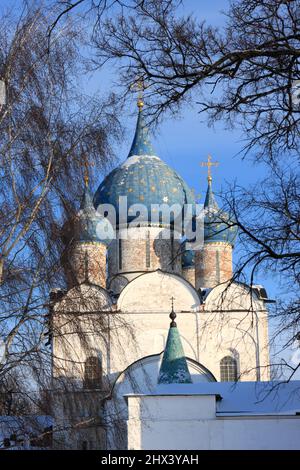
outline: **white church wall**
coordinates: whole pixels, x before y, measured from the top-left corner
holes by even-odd
[[[107,338],[108,312],[112,311],[112,301],[107,291],[100,287],[89,284],[82,284],[68,291],[66,295],[54,307],[51,321],[52,325],[53,341],[53,355],[52,359],[53,365],[53,377],[65,377],[78,379],[79,383],[83,378],[84,372],[84,365],[87,358],[91,356],[97,356],[101,360],[103,371],[107,372],[109,368],[109,363]]]
[[[153,393],[157,386],[157,379],[162,358],[162,354],[143,358],[130,366],[126,371],[119,376],[113,388],[112,396],[112,400],[106,401],[105,410],[106,415],[110,417],[110,423],[114,418],[117,422],[118,427],[120,424],[121,419],[125,425],[121,438],[118,436],[118,448],[122,449],[127,448],[127,435],[126,422],[128,418],[128,409],[127,404],[124,399],[124,395],[131,393]],[[195,383],[205,383],[214,380],[207,370],[202,367],[191,360],[187,360],[190,373]],[[114,430],[108,429],[108,440],[111,449],[116,447],[116,440],[114,434]]]
[[[170,311],[172,293],[175,297],[175,307],[179,329],[186,356],[203,364],[220,380],[220,360],[228,354],[238,358],[240,380],[256,380],[258,360],[261,366],[261,379],[269,379],[269,368],[263,367],[269,363],[268,347],[267,318],[266,311],[262,310],[254,315],[246,310],[227,310],[225,300],[222,306],[222,311],[210,310],[212,304],[207,301],[203,310],[195,290],[185,281],[174,275],[156,271],[139,277],[126,286],[120,296],[116,311],[106,314],[102,312],[79,315],[65,314],[56,307],[55,328],[59,331],[59,335],[54,335],[54,356],[57,364],[67,359],[72,376],[70,356],[77,363],[83,363],[86,355],[82,334],[76,333],[76,329],[85,334],[89,348],[98,350],[102,357],[104,374],[116,376],[137,360],[149,355],[161,353],[165,345],[170,320],[168,316]]]
[[[219,380],[220,370],[219,363],[223,356],[237,354],[239,358],[239,370],[240,380],[254,380],[258,379],[267,380],[269,376],[268,326],[267,313],[264,303],[255,297],[252,298],[247,287],[236,283],[226,286],[218,286],[209,293],[204,306],[199,304],[198,296],[195,290],[181,278],[161,271],[143,275],[133,281],[122,291],[118,303],[118,308],[136,332],[136,338],[141,354],[145,349],[145,355],[150,354],[160,352],[153,349],[153,341],[157,343],[161,342],[162,334],[159,330],[166,331],[167,327],[167,316],[170,309],[170,297],[172,293],[175,298],[175,309],[178,316],[178,323],[186,355],[206,365]],[[164,312],[162,316],[158,316],[160,312]]]
[[[211,290],[206,297],[203,311],[201,329],[201,344],[207,350],[202,353],[206,360],[207,367],[211,369],[215,376],[219,379],[219,362],[224,355],[238,356],[240,380],[268,380],[270,376],[269,359],[268,324],[268,315],[265,303],[257,298],[256,294],[252,293],[248,286],[238,283],[226,283]]]
[[[216,416],[216,396],[177,396],[128,396],[129,411],[128,428],[128,448],[138,450],[164,450],[168,449],[177,450],[200,450],[205,449],[209,450],[252,449],[262,450],[273,449],[300,449],[299,433],[300,429],[300,416],[268,416],[262,415],[252,416],[224,417]]]
[[[177,321],[185,355],[206,366],[219,381],[220,379],[220,360],[228,355],[238,358],[238,374],[241,380],[257,380],[257,361],[259,360],[261,366],[268,363],[268,350],[266,341],[260,333],[264,334],[264,327],[259,324],[259,345],[256,339],[256,327],[251,325],[251,317],[241,312],[226,312],[226,316],[217,312],[186,312],[177,314]],[[114,327],[111,337],[111,370],[123,370],[129,364],[142,357],[159,353],[164,349],[169,325],[169,310],[164,313],[156,312],[124,313],[113,318]],[[260,380],[267,380],[269,376],[269,368],[262,366]]]
[[[55,304],[54,308],[54,312],[65,313],[85,313],[106,311],[110,311],[112,307],[112,299],[106,289],[89,283],[83,283],[67,291],[60,301]]]
[[[73,288],[55,308],[54,335],[54,355],[56,367],[62,360],[73,375],[71,357],[77,363],[84,363],[86,354],[82,332],[84,333],[88,347],[101,353],[104,374],[116,376],[137,360],[149,355],[161,353],[165,345],[169,324],[169,314],[171,306],[171,296],[175,297],[174,305],[177,316],[177,320],[186,356],[203,364],[220,380],[220,361],[226,354],[238,357],[240,380],[256,380],[258,360],[261,366],[261,379],[269,379],[269,368],[263,367],[269,363],[268,346],[267,315],[263,302],[255,301],[256,312],[250,312],[249,290],[238,284],[226,288],[226,293],[220,307],[220,300],[224,290],[220,286],[212,290],[206,299],[204,309],[200,302],[197,293],[190,284],[178,276],[159,271],[142,275],[131,282],[123,289],[118,301],[117,310],[113,312],[107,292],[82,285],[79,291]],[[70,309],[81,310],[82,315],[73,314]],[[89,308],[102,310],[98,313],[89,313]],[[104,314],[104,309],[108,309],[112,313]],[[56,329],[60,334],[55,334]]]
[[[265,316],[262,312],[257,319],[247,312],[234,311],[216,312],[211,312],[203,311],[201,317],[200,340],[200,352],[201,362],[205,364],[218,379],[220,379],[220,362],[223,357],[228,356],[234,357],[237,361],[238,365],[238,374],[240,380],[269,380],[269,362],[268,339]],[[260,371],[260,377],[257,376]]]
[[[251,293],[249,286],[235,282],[228,282],[219,285],[209,291],[207,296],[205,299],[205,306],[207,310],[221,310],[223,309],[237,311],[253,312],[263,310],[265,311],[263,302],[258,299],[255,293]]]
[[[128,284],[123,290],[118,301],[118,309],[124,312],[144,312],[148,311],[155,312],[169,312],[171,308],[171,297],[175,297],[174,304],[176,312],[185,311],[195,311],[199,310],[200,304],[200,299],[195,289],[186,281],[181,277],[158,270],[147,274],[142,275],[137,278]]]
[[[106,328],[107,318],[104,314],[100,319],[99,314],[71,315],[60,315],[56,320],[56,329],[60,334],[53,333],[53,378],[61,378],[65,377],[70,379],[79,380],[79,385],[83,379],[85,362],[89,356],[97,356],[102,364],[103,373],[107,373],[109,366],[108,348],[106,335],[100,330]],[[75,381],[72,385],[74,387]]]
[[[201,304],[198,294],[192,286],[178,275],[158,271],[141,275],[126,286],[123,290],[116,306],[112,305],[110,297],[103,289],[84,285],[69,291],[62,301],[55,306],[53,320],[53,377],[73,379],[72,386],[83,388],[84,365],[88,356],[92,354],[101,358],[103,373],[111,387],[116,381],[123,382],[123,372],[137,361],[140,366],[143,358],[161,354],[165,347],[170,320],[171,296],[175,297],[174,305],[177,316],[177,322],[185,354],[189,358],[205,366],[220,381],[220,362],[223,356],[231,355],[238,357],[240,380],[256,380],[257,352],[261,361],[268,362],[267,314],[263,302],[256,301],[255,307],[259,310],[249,313],[249,293],[243,286],[232,287],[232,295],[224,299],[221,306],[219,301],[223,291],[218,288],[212,290],[206,299],[205,305]],[[126,387],[115,386],[114,397],[118,403],[116,416],[124,421],[127,417],[127,410],[123,395],[134,390]],[[143,364],[148,379],[154,383],[157,379],[158,363],[150,370]],[[268,379],[268,369],[262,369],[261,378]],[[244,299],[241,304],[236,297],[239,292]],[[140,382],[140,376],[135,380]]]

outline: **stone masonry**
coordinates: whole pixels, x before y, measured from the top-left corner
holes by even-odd
[[[229,280],[232,276],[232,246],[229,244],[221,242],[204,243],[203,250],[195,252],[195,267],[196,289],[203,288],[212,288]]]
[[[67,255],[64,260],[64,267],[68,284],[68,288],[71,288],[76,285],[87,282],[106,288],[106,245],[99,242],[74,242],[67,251]]]

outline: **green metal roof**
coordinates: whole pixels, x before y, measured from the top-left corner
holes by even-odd
[[[183,384],[192,383],[191,377],[182,345],[179,332],[176,324],[174,320],[176,316],[174,311],[172,310],[170,317],[172,318],[172,322],[170,326],[166,345],[158,377],[158,384],[169,384],[176,383]]]

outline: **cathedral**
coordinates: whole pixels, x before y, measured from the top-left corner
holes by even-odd
[[[67,284],[67,291],[52,289],[50,296],[50,317],[52,333],[52,404],[54,423],[54,447],[61,449],[110,449],[151,448],[151,444],[136,443],[138,417],[131,413],[133,397],[157,397],[157,387],[173,387],[172,396],[180,386],[189,390],[210,390],[207,394],[221,395],[215,388],[237,383],[246,390],[247,384],[267,383],[270,379],[269,358],[267,294],[261,285],[250,286],[233,280],[233,251],[238,229],[228,214],[222,211],[214,194],[210,171],[204,206],[204,236],[202,248],[197,250],[187,250],[184,230],[178,235],[172,217],[168,226],[157,217],[155,222],[149,216],[153,208],[163,204],[175,205],[195,204],[194,195],[184,180],[157,155],[151,144],[143,101],[139,99],[136,129],[128,157],[101,182],[95,194],[91,194],[87,183],[78,213],[64,227],[65,250],[62,258]],[[121,197],[127,197],[128,210],[126,217],[121,214],[119,202]],[[106,216],[100,207],[115,207],[115,221]],[[136,213],[135,206],[142,204],[149,210],[139,214],[139,224],[134,224]],[[179,400],[177,410],[180,415],[183,404]],[[162,402],[169,392],[163,392]]]

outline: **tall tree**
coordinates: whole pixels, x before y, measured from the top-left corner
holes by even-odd
[[[41,359],[46,352],[44,334],[50,286],[64,287],[64,279],[61,273],[60,260],[63,249],[59,229],[66,217],[72,213],[83,190],[83,161],[89,165],[90,173],[94,173],[92,163],[97,163],[98,172],[110,165],[113,158],[112,144],[119,133],[119,122],[116,116],[114,96],[103,98],[85,95],[81,79],[84,70],[81,52],[83,45],[83,36],[80,28],[69,19],[61,22],[51,37],[50,46],[47,32],[58,12],[44,6],[28,6],[19,13],[11,11],[2,14],[0,28],[0,78],[5,83],[6,101],[0,108],[0,140],[1,176],[0,199],[0,260],[1,292],[0,336],[5,342],[5,356],[0,364],[0,379],[3,385],[10,382],[3,380],[16,368],[27,370],[39,361],[40,365],[47,364]],[[24,388],[20,381],[20,391]]]
[[[231,124],[238,122],[243,124],[248,141],[245,150],[260,149],[260,156],[274,157],[285,150],[299,152],[299,101],[296,96],[300,78],[299,61],[300,56],[299,5],[297,1],[257,0],[232,2],[226,16],[226,24],[222,29],[215,28],[190,16],[180,17],[176,9],[178,1],[153,1],[139,2],[134,15],[124,14],[116,18],[106,18],[95,32],[95,43],[100,63],[115,58],[120,62],[120,81],[127,91],[136,77],[143,77],[147,85],[146,97],[155,119],[166,111],[174,111],[191,99],[198,102],[199,111],[207,111],[212,122],[221,119]]]

